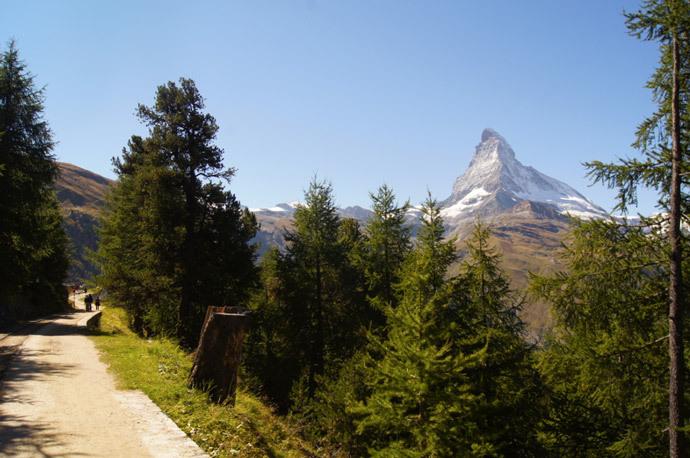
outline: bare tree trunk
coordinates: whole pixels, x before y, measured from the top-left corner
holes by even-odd
[[[207,390],[211,399],[217,403],[227,402],[234,406],[237,384],[237,376],[241,360],[241,351],[244,338],[249,322],[249,316],[244,313],[239,313],[236,307],[208,307],[193,365],[189,378],[189,385],[195,387]]]
[[[679,458],[685,456],[683,433],[677,429],[683,426],[684,357],[683,352],[683,311],[682,306],[683,298],[681,265],[682,255],[680,225],[681,215],[681,182],[680,178],[681,168],[680,121],[680,83],[679,64],[680,56],[678,39],[675,33],[672,41],[673,69],[671,118],[672,136],[672,171],[670,205],[670,233],[671,253],[669,299],[669,354],[670,360],[669,367],[670,371],[669,392],[669,453],[671,458]]]

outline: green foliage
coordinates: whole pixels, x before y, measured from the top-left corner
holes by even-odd
[[[274,402],[282,412],[288,411],[291,386],[299,376],[300,356],[296,343],[299,333],[298,326],[293,326],[289,317],[291,312],[284,298],[286,294],[284,290],[281,253],[274,246],[262,258],[260,266],[260,280],[261,288],[256,290],[250,302],[252,313],[252,326],[245,343],[244,356],[244,364],[248,377],[244,378],[253,388],[266,396]]]
[[[133,329],[142,334],[152,333],[177,336],[183,344],[190,347],[195,345],[206,308],[210,305],[244,305],[255,282],[254,247],[249,244],[257,229],[256,220],[223,185],[234,173],[234,169],[223,169],[222,150],[213,144],[218,127],[212,116],[203,112],[203,99],[191,80],[181,79],[179,86],[172,82],[158,88],[155,104],[151,107],[139,106],[139,118],[150,127],[147,138],[133,136],[121,157],[113,161],[119,180],[108,198],[101,224],[98,257],[102,274],[99,280],[116,302],[128,309]]]
[[[618,209],[627,212],[629,207],[637,203],[637,191],[640,186],[656,189],[659,193],[658,206],[663,212],[657,219],[641,221],[644,225],[666,223],[664,230],[654,235],[662,235],[670,249],[665,255],[668,269],[665,273],[670,283],[667,294],[653,297],[637,298],[642,301],[635,311],[639,313],[658,300],[659,310],[668,307],[666,327],[669,335],[668,433],[669,445],[668,452],[673,456],[683,456],[683,443],[677,431],[685,424],[683,404],[684,377],[683,322],[684,306],[682,278],[682,236],[680,232],[681,220],[687,218],[690,201],[688,193],[688,151],[690,112],[688,105],[690,89],[690,4],[687,0],[645,0],[640,10],[626,15],[629,33],[638,38],[659,43],[660,63],[647,84],[657,105],[656,111],[638,126],[634,146],[642,152],[644,158],[623,160],[611,165],[595,161],[588,164],[590,177],[618,190]],[[652,429],[661,425],[648,424],[657,420],[657,412],[639,423],[639,428],[612,423],[611,436],[596,439],[604,444],[609,443],[608,451],[620,456],[638,456],[659,454],[660,433]],[[608,342],[611,352],[626,351],[625,342]],[[614,415],[603,406],[606,416],[627,420],[629,416],[635,416],[636,412]],[[632,314],[629,319],[638,324],[645,325],[649,317]],[[657,404],[657,393],[641,391],[648,396],[649,406]],[[607,302],[592,297],[591,307],[600,307]],[[663,278],[661,272],[643,273],[657,280]],[[639,385],[650,389],[656,385],[644,379]],[[602,339],[617,335],[614,330],[606,330]],[[632,237],[634,231],[613,227]],[[623,306],[624,297],[618,297],[618,302],[610,305]],[[616,272],[619,277],[636,273]],[[649,375],[660,378],[665,371]],[[602,345],[595,340],[591,345]],[[627,241],[620,241],[624,248]],[[620,279],[624,285],[627,279]],[[668,300],[665,305],[661,298]]]
[[[378,190],[376,194],[371,193],[373,215],[366,225],[366,238],[364,250],[364,267],[370,298],[380,310],[387,305],[395,303],[394,285],[398,283],[400,270],[411,248],[410,235],[410,229],[405,222],[406,212],[409,208],[409,201],[400,206],[396,204],[395,195],[390,187],[383,185]]]
[[[18,317],[58,310],[66,305],[66,291],[62,285],[68,265],[66,251],[67,241],[62,226],[62,222],[53,188],[57,170],[52,151],[54,145],[51,132],[43,116],[43,90],[35,88],[33,77],[20,59],[14,42],[10,42],[8,50],[0,54],[0,171],[0,260],[0,316],[7,315]]]
[[[447,270],[455,259],[454,240],[443,241],[443,224],[436,202],[430,199],[424,203],[422,225],[415,248],[405,263],[397,289],[399,305],[385,309],[388,326],[386,338],[370,334],[371,350],[364,363],[370,396],[349,410],[359,418],[356,431],[366,443],[371,456],[458,456],[537,455],[536,428],[539,387],[538,380],[530,365],[530,350],[520,336],[521,325],[515,313],[517,307],[497,266],[498,258],[488,247],[488,231],[479,225],[469,245],[469,257],[463,264],[463,271],[458,277],[447,279]]]
[[[550,411],[545,421],[544,438],[548,447],[558,456],[617,456],[622,457],[665,456],[668,450],[664,439],[667,420],[668,357],[667,352],[667,276],[663,233],[659,231],[647,232],[639,227],[622,227],[613,222],[594,221],[577,224],[570,245],[563,255],[567,271],[547,277],[534,277],[531,288],[542,298],[551,302],[557,325],[539,359],[539,368],[549,389]]]
[[[337,213],[330,184],[314,179],[305,194],[304,203],[297,208],[294,218],[294,228],[286,233],[288,244],[286,252],[270,251],[262,262],[262,289],[256,293],[252,301],[256,325],[248,341],[246,364],[265,393],[284,411],[290,409],[304,416],[309,416],[309,406],[323,380],[331,378],[364,342],[363,329],[372,319],[373,313],[366,299],[364,275],[360,267],[364,240],[358,224],[355,220],[341,220]]]

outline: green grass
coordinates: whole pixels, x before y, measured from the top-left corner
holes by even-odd
[[[142,391],[204,450],[212,456],[271,457],[289,457],[316,456],[309,445],[300,439],[297,429],[284,418],[275,415],[271,409],[255,396],[242,390],[238,392],[235,407],[210,403],[203,392],[188,388],[186,382],[192,363],[190,355],[185,353],[173,341],[161,339],[146,340],[138,337],[127,328],[125,311],[118,308],[104,307],[100,333],[92,337],[101,353],[101,357],[109,366],[121,389],[137,389]]]

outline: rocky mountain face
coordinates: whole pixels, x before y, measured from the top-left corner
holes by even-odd
[[[72,282],[90,278],[96,273],[96,268],[89,259],[88,252],[97,249],[97,218],[99,210],[104,206],[106,192],[113,182],[104,177],[69,163],[58,163],[59,175],[55,185],[57,195],[64,219],[64,227],[71,243],[71,257],[72,261],[68,275],[68,281]]]
[[[503,137],[492,129],[485,129],[468,168],[455,182],[451,195],[441,203],[443,216],[449,226],[457,226],[477,216],[490,218],[502,213],[512,212],[519,208],[525,208],[526,202],[531,203],[530,207],[532,211],[542,211],[551,216],[555,213],[588,219],[606,217],[607,213],[567,184],[545,175],[531,167],[525,166],[517,159],[515,153]]]

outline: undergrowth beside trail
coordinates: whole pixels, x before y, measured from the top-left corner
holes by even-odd
[[[235,407],[212,404],[203,392],[188,388],[186,382],[192,363],[191,356],[180,349],[173,341],[164,339],[142,339],[128,329],[125,310],[105,306],[101,322],[101,333],[92,337],[101,353],[101,357],[110,367],[111,372],[115,375],[119,389],[140,389],[189,436],[203,449],[212,456],[271,457],[292,457],[315,456],[309,445],[300,438],[296,428],[286,420],[274,414],[272,410],[254,395],[239,389]]]

